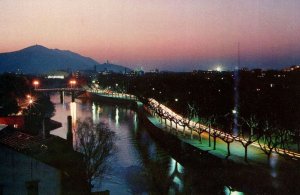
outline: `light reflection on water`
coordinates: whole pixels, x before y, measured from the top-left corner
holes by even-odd
[[[111,162],[111,168],[101,181],[96,179],[94,182],[94,190],[98,191],[109,189],[111,194],[147,194],[150,192],[167,194],[182,193],[189,194],[203,192],[207,194],[228,194],[225,187],[228,182],[225,176],[222,176],[221,171],[211,167],[206,167],[201,171],[196,171],[192,168],[185,167],[172,157],[154,141],[148,133],[139,123],[138,117],[136,113],[130,109],[113,105],[107,105],[100,102],[93,102],[76,100],[74,103],[70,103],[71,98],[66,95],[64,104],[60,104],[60,100],[59,95],[53,95],[50,100],[55,103],[56,113],[53,119],[62,123],[62,127],[51,132],[51,134],[57,135],[66,139],[67,129],[67,116],[72,115],[74,125],[77,119],[83,119],[90,116],[94,122],[104,122],[117,136],[117,150]],[[231,191],[231,195],[239,191]],[[200,167],[206,165],[198,165]]]
[[[71,102],[70,105],[70,111],[72,118],[72,124],[73,128],[76,128],[77,112],[77,103],[75,102]]]
[[[116,107],[116,111],[114,112],[116,112],[115,116],[116,126],[119,127],[119,111],[118,107]]]
[[[244,193],[242,192],[236,191],[229,186],[228,188],[228,186],[224,186],[224,191],[225,195],[244,195]]]
[[[121,194],[144,193],[148,191],[150,187],[145,183],[148,183],[148,178],[145,176],[151,174],[145,170],[148,166],[154,166],[152,165],[145,165],[145,160],[142,156],[144,156],[154,163],[158,158],[168,158],[169,162],[165,160],[170,173],[169,177],[175,185],[176,191],[183,189],[183,184],[181,180],[177,175],[177,172],[182,173],[184,168],[172,158],[170,158],[165,154],[160,154],[157,150],[157,145],[151,140],[149,135],[144,131],[138,135],[139,131],[139,125],[137,113],[129,109],[115,106],[101,105],[95,102],[90,103],[90,102],[83,103],[77,100],[74,102],[70,102],[71,98],[67,96],[64,98],[65,103],[61,104],[60,101],[59,96],[55,95],[51,97],[51,101],[55,103],[56,112],[53,119],[62,122],[62,127],[51,132],[51,134],[57,135],[63,138],[66,138],[67,128],[67,116],[71,115],[74,128],[75,128],[77,118],[82,120],[87,117],[92,117],[93,122],[103,122],[107,124],[109,128],[117,133],[117,144],[118,152],[115,154],[112,163],[112,168],[109,173],[106,174],[102,182],[95,180],[94,182],[95,190],[102,190],[109,189],[112,194]]]

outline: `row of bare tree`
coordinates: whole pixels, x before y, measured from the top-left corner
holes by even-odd
[[[230,148],[230,144],[235,141],[240,142],[244,149],[244,160],[248,162],[248,152],[249,146],[255,143],[258,144],[260,149],[266,154],[269,162],[272,153],[275,152],[283,156],[288,159],[293,159],[300,156],[299,154],[294,151],[297,147],[299,151],[299,132],[285,129],[272,124],[268,121],[259,121],[255,116],[251,116],[248,118],[244,118],[234,115],[227,122],[227,124],[221,124],[220,120],[217,119],[221,117],[212,115],[212,116],[205,118],[196,117],[197,113],[194,107],[189,105],[189,109],[190,111],[186,117],[180,117],[162,107],[162,105],[156,102],[148,101],[147,108],[151,110],[152,114],[157,115],[161,118],[161,123],[164,119],[166,125],[169,120],[171,128],[173,123],[176,131],[178,134],[178,126],[183,127],[183,135],[185,135],[185,130],[189,128],[191,139],[193,138],[193,131],[197,134],[201,143],[202,143],[202,133],[208,133],[208,144],[210,148],[213,140],[213,150],[217,149],[216,148],[218,138],[227,144],[227,156],[231,156]],[[191,121],[196,118],[196,123]]]

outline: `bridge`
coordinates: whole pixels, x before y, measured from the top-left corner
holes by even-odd
[[[35,91],[42,92],[58,92],[65,91],[70,92],[74,91],[78,91],[82,92],[87,90],[83,88],[38,88],[36,89],[35,90]]]
[[[153,117],[158,119],[161,124],[161,129],[169,129],[171,134],[171,130],[175,130],[176,136],[181,137],[184,141],[192,144],[193,145],[197,142],[196,144],[199,148],[206,148],[203,144],[205,141],[208,144],[207,151],[214,153],[213,151],[217,151],[215,155],[219,155],[220,150],[216,150],[216,142],[218,145],[227,154],[226,158],[231,157],[231,152],[230,145],[234,145],[233,152],[233,156],[240,156],[241,150],[240,151],[241,146],[236,144],[246,145],[245,152],[245,161],[247,162],[248,154],[247,156],[248,145],[253,147],[248,151],[254,153],[258,156],[262,156],[257,154],[262,152],[262,147],[266,150],[270,150],[270,153],[276,153],[286,157],[289,157],[293,159],[300,159],[300,153],[291,150],[287,148],[283,148],[277,147],[274,149],[269,146],[263,143],[259,144],[257,140],[253,140],[242,137],[228,133],[218,129],[213,128],[209,125],[202,124],[198,122],[192,120],[179,115],[167,107],[153,99],[149,98],[147,103],[143,106]],[[87,92],[102,96],[118,99],[126,99],[130,100],[137,101],[137,97],[133,95],[129,94],[122,93],[118,93],[111,91],[96,89],[89,88],[89,89],[70,87],[72,88],[50,88],[48,89],[44,88],[35,89],[35,91],[44,92],[61,92],[61,103],[63,100],[64,92],[72,92],[72,101],[75,102],[75,92],[81,93],[83,92]],[[213,139],[213,150],[211,150],[211,136]],[[194,137],[198,138],[201,146],[198,146],[199,144],[194,138]],[[185,138],[190,137],[190,140]],[[173,123],[175,126],[174,128]]]
[[[35,91],[38,92],[60,92],[60,102],[63,103],[64,99],[64,92],[71,92],[72,100],[73,103],[75,101],[75,97],[87,91],[85,90],[87,89],[81,88],[76,88],[70,87],[72,88],[36,88]]]

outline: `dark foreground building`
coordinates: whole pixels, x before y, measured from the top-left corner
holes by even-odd
[[[87,185],[85,181],[81,161],[81,155],[74,151],[72,149],[63,139],[52,135],[43,140],[40,136],[32,136],[15,130],[13,129],[5,128],[0,131],[0,194],[17,194],[21,195],[29,194],[33,195],[40,194],[87,194]]]

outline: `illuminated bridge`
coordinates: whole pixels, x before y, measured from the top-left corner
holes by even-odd
[[[38,92],[60,92],[60,102],[63,103],[64,99],[64,93],[66,92],[70,92],[72,97],[72,102],[76,101],[75,100],[75,96],[76,97],[86,92],[86,89],[82,88],[76,88],[70,87],[72,88],[36,88],[35,91]]]
[[[83,88],[37,88],[39,89],[35,89],[35,91],[42,92],[58,92],[65,91],[70,92],[75,91],[79,91],[83,92],[87,90]]]

